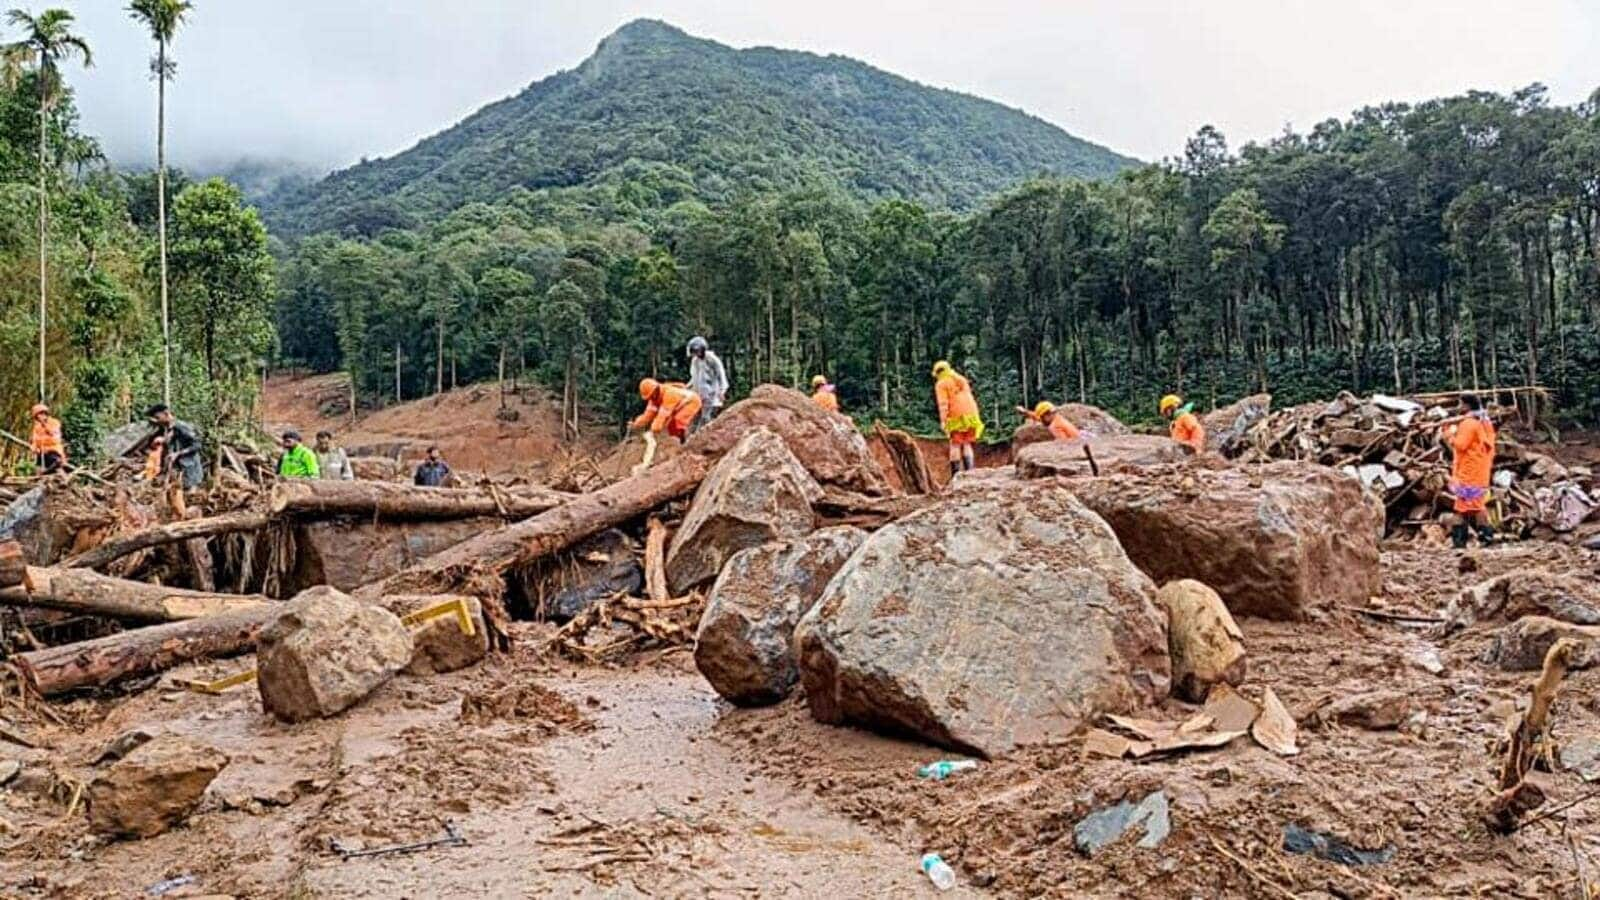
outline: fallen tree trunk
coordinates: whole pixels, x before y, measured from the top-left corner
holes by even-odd
[[[224,594],[186,590],[111,577],[86,569],[27,567],[24,583],[28,591],[25,605],[98,615],[140,622],[170,622],[223,613],[258,606],[273,602],[265,596]]]
[[[76,569],[99,569],[120,558],[148,548],[165,544],[205,538],[221,534],[258,530],[269,524],[270,518],[264,513],[252,510],[241,510],[216,516],[176,521],[116,537],[61,563],[61,567]]]
[[[253,652],[258,631],[281,610],[276,604],[266,604],[220,614],[126,631],[100,638],[16,655],[10,659],[26,685],[41,696],[50,696],[81,688],[108,685],[125,678],[150,675],[190,661]]]
[[[586,538],[640,516],[668,502],[693,492],[708,472],[711,463],[699,453],[683,453],[642,473],[572,500],[519,523],[479,535],[426,558],[406,570],[356,591],[365,599],[394,594],[436,594],[463,593],[494,599],[488,604],[497,616],[504,614],[498,601],[504,591],[503,574],[566,548]]]
[[[426,487],[373,481],[291,480],[277,483],[272,489],[269,509],[273,516],[325,517],[342,515],[373,516],[390,519],[457,519],[490,516],[509,518],[528,518],[572,500],[575,495],[540,487],[519,487],[513,490]]]
[[[0,541],[0,588],[9,587],[22,583],[26,566],[26,560],[21,545],[17,540],[9,540]]]

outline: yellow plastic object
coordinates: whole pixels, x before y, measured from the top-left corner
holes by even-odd
[[[184,682],[184,686],[189,690],[195,692],[216,695],[221,694],[232,688],[255,681],[258,673],[256,668],[251,668],[210,682],[194,680]]]

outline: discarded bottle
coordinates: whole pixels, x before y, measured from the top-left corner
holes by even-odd
[[[937,889],[941,891],[949,890],[955,885],[956,875],[937,853],[928,853],[923,856],[920,864],[922,871],[926,873]]]
[[[977,768],[977,762],[970,760],[961,760],[955,761],[941,760],[917,767],[917,775],[922,778],[941,781],[953,774]]]

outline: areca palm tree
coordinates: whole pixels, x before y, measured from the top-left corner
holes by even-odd
[[[31,66],[35,74],[38,91],[39,141],[38,150],[39,208],[38,219],[39,241],[39,400],[45,401],[47,258],[47,219],[48,211],[46,150],[48,139],[48,113],[61,99],[63,88],[59,64],[79,57],[85,67],[92,65],[92,54],[86,40],[70,31],[75,18],[69,11],[53,7],[36,16],[22,9],[11,9],[6,16],[7,23],[22,30],[24,37],[3,47],[6,75],[14,82],[23,68]]]
[[[158,84],[157,159],[157,191],[160,291],[163,346],[163,402],[170,404],[171,350],[168,292],[166,218],[165,209],[165,157],[164,124],[165,86],[175,73],[175,63],[168,58],[167,50],[177,30],[192,7],[188,0],[132,0],[128,10],[135,20],[145,25],[157,43],[157,53],[151,62],[152,72]]]

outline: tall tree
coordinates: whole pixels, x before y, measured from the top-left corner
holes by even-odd
[[[31,64],[34,70],[38,95],[38,239],[39,255],[38,390],[41,403],[46,399],[47,230],[48,205],[46,149],[48,140],[48,114],[62,96],[63,87],[59,67],[60,63],[79,57],[85,67],[92,65],[92,54],[88,43],[70,30],[75,17],[66,10],[53,7],[36,16],[15,7],[7,13],[7,23],[23,31],[25,37],[4,47],[6,77],[13,84],[22,68]]]
[[[127,9],[133,18],[146,26],[157,44],[157,54],[151,61],[151,69],[158,86],[157,151],[157,203],[159,268],[163,350],[163,402],[171,403],[171,346],[169,313],[165,189],[166,173],[164,128],[166,83],[175,75],[176,65],[167,55],[168,47],[192,5],[188,0],[134,0]]]

